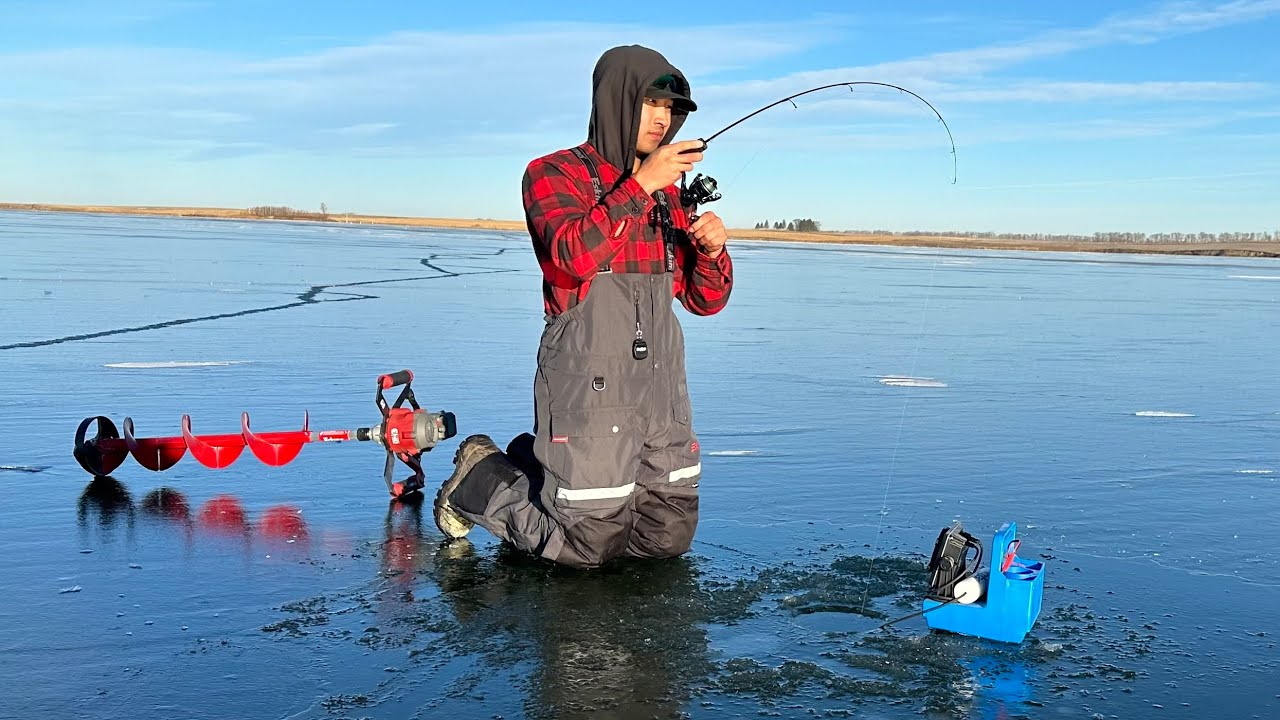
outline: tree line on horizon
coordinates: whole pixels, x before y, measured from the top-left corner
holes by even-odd
[[[327,204],[321,203],[319,213],[295,209],[287,206],[269,206],[265,205],[251,207],[247,211],[252,217],[278,219],[316,219],[327,220],[329,216]]]
[[[982,231],[944,231],[924,230],[894,231],[882,229],[836,231],[844,234],[901,237],[946,237],[1053,242],[1086,242],[1144,244],[1231,242],[1280,242],[1280,230],[1256,232],[1181,232],[1159,233],[1125,232],[1097,232],[1087,235],[1077,234],[1027,233],[1001,233]],[[760,221],[755,224],[754,229],[805,232],[820,232],[821,222],[810,219],[797,219],[788,221]]]
[[[771,222],[766,220],[756,223],[755,230],[766,229],[783,230],[801,232],[819,232],[821,223],[812,219],[806,218],[802,219],[795,219],[788,221],[777,221]]]
[[[1280,241],[1280,229],[1273,232],[1189,232],[1153,233],[1131,232],[1096,232],[1089,235],[1074,234],[1026,233],[1002,233],[971,231],[940,232],[934,231],[912,231],[898,232],[883,230],[873,230],[868,233],[896,236],[937,236],[1028,241],[1097,242],[1143,244],[1231,242],[1271,242]]]
[[[1280,242],[1280,230],[1256,232],[1189,232],[1153,233],[1131,232],[1097,232],[1087,235],[1079,234],[1027,233],[1000,233],[985,231],[945,231],[923,230],[895,231],[882,229],[834,231],[842,234],[899,237],[944,237],[1052,242],[1083,242],[1144,244],[1157,244],[1231,242]],[[262,218],[329,220],[328,204],[321,203],[319,213],[282,206],[253,206],[246,211],[252,216]],[[796,232],[820,232],[822,223],[812,218],[797,218],[792,220],[762,221],[755,223],[754,229]]]

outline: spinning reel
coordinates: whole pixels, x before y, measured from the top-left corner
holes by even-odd
[[[695,212],[698,205],[721,199],[721,195],[717,190],[717,183],[715,179],[709,176],[705,176],[700,173],[693,178],[690,185],[686,186],[682,176],[681,182],[680,199],[682,204],[691,214]]]

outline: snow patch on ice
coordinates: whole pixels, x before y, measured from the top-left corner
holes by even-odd
[[[123,369],[162,369],[208,367],[218,367],[244,364],[249,361],[162,361],[158,362],[120,362],[107,364],[103,367]]]
[[[933,378],[904,376],[883,376],[878,380],[882,384],[899,387],[931,387],[935,388],[948,387],[946,383]]]

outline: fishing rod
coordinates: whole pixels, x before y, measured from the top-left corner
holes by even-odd
[[[789,102],[794,108],[799,109],[794,100],[802,96],[828,89],[847,86],[853,93],[855,86],[871,85],[894,89],[913,96],[929,108],[942,124],[948,136],[950,144],[950,153],[953,159],[953,179],[952,184],[956,184],[958,177],[958,162],[954,138],[943,116],[930,102],[918,94],[906,88],[894,84],[874,81],[849,81],[828,84],[808,89],[785,97],[764,106],[734,121],[702,141],[702,148],[693,151],[698,152],[705,151],[711,141],[733,128],[751,118],[779,105]],[[715,179],[698,174],[692,181],[692,185],[686,188],[682,177],[681,198],[686,206],[695,210],[698,205],[720,199],[720,195],[716,190]]]

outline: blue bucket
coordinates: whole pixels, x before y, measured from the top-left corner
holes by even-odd
[[[1045,567],[1042,562],[1019,558],[1016,554],[1016,523],[1007,522],[995,534],[990,553],[991,563],[984,597],[972,604],[946,603],[928,599],[923,600],[924,618],[931,629],[985,638],[1006,643],[1021,643],[1038,619],[1042,602]]]

